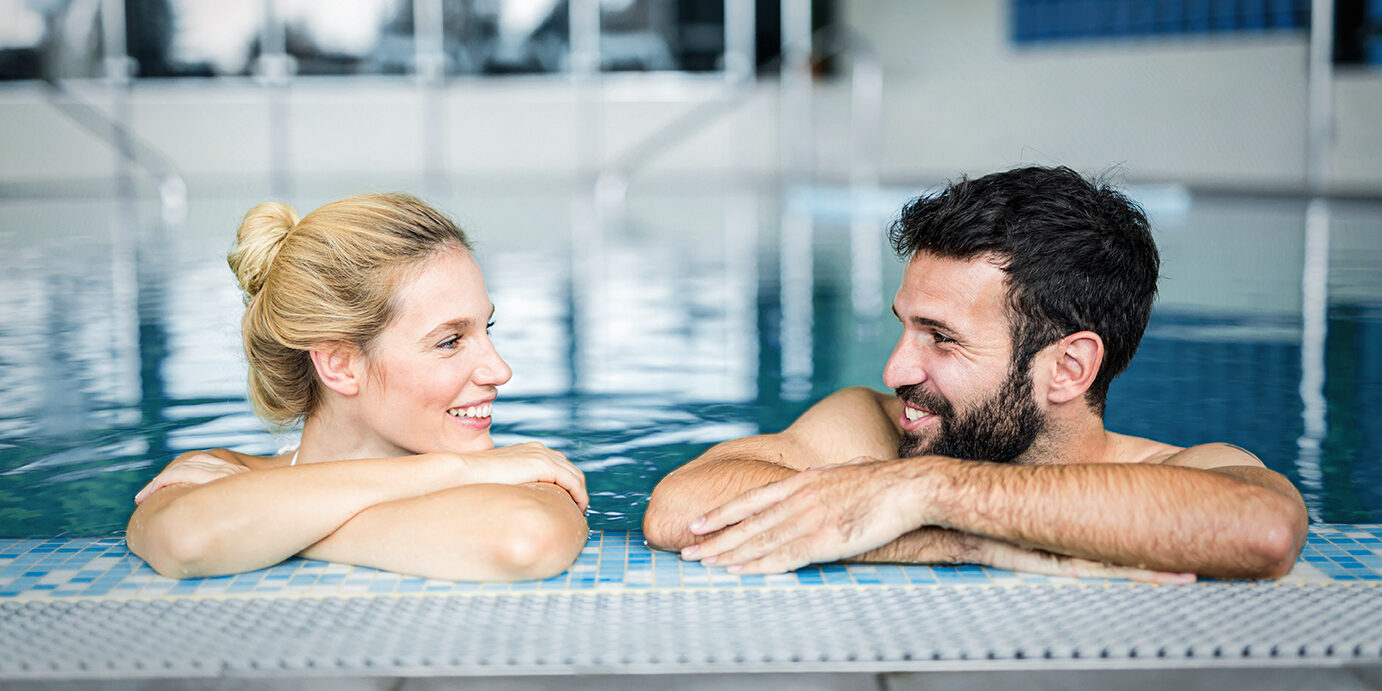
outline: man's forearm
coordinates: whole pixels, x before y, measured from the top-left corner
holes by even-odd
[[[916,464],[910,471],[926,523],[1000,539],[1017,545],[1100,561],[1166,571],[1226,577],[1276,577],[1288,571],[1299,551],[1306,520],[1301,502],[1263,483],[1212,471],[1156,465],[1112,464],[1013,466],[940,458],[902,460]]]
[[[722,459],[684,467],[667,476],[655,487],[646,509],[643,526],[648,543],[657,549],[678,550],[711,537],[694,535],[688,530],[691,521],[745,492],[791,476],[799,472],[785,466],[760,460]]]
[[[848,562],[863,563],[939,564],[962,563],[974,558],[965,535],[956,531],[935,527],[924,527],[907,533],[884,545],[847,559]]]

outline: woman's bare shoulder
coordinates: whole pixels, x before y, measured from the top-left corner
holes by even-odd
[[[292,457],[292,452],[273,456],[262,456],[244,453],[223,448],[210,449],[185,452],[169,463],[168,468],[201,455],[208,455],[224,461],[242,466],[252,471],[269,469],[288,466]]]

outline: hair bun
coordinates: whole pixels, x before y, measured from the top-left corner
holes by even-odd
[[[288,235],[298,223],[300,217],[291,206],[275,202],[266,202],[256,206],[245,215],[238,230],[236,244],[228,256],[228,262],[246,296],[251,298],[258,293],[263,286],[275,259]]]

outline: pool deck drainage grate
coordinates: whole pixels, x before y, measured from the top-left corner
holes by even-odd
[[[127,552],[121,539],[0,540],[0,680],[39,679],[340,675],[368,676],[732,672],[1254,667],[1284,665],[1378,665],[1382,655],[1382,525],[1316,525],[1295,570],[1283,580],[1264,582],[1206,581],[1187,586],[1156,586],[1109,580],[1039,577],[974,566],[825,565],[778,576],[737,576],[645,548],[640,533],[596,532],[573,568],[555,579],[507,584],[454,583],[403,576],[370,569],[296,559],[272,568],[237,576],[176,581],[160,577]]]

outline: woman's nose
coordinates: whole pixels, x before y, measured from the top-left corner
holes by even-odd
[[[510,381],[512,374],[512,370],[493,347],[492,343],[489,352],[484,361],[476,371],[475,375],[476,383],[487,386],[498,386]]]

